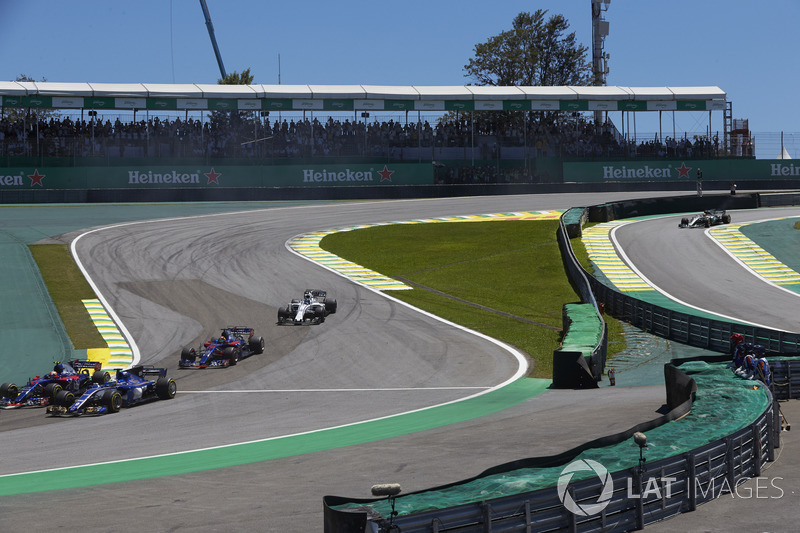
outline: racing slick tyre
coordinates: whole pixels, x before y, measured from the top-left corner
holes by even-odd
[[[56,383],[50,383],[45,387],[44,392],[44,397],[54,400],[56,396],[59,391],[63,390],[63,388],[60,384]]]
[[[0,387],[0,397],[5,398],[11,399],[15,399],[19,394],[19,389],[15,384],[11,383],[3,383]]]
[[[181,353],[180,360],[182,361],[186,360],[194,362],[196,359],[196,352],[194,348],[184,347]]]
[[[226,347],[223,351],[223,359],[227,359],[229,361],[229,365],[232,366],[236,365],[238,361],[239,355],[235,347]]]
[[[324,322],[326,313],[324,309],[320,308],[319,308],[315,310],[315,311],[313,320],[318,324]]]
[[[332,314],[336,313],[337,309],[337,302],[334,298],[334,300],[326,300],[325,303],[325,312],[328,314]]]
[[[119,412],[122,406],[123,401],[122,396],[117,390],[113,389],[109,389],[104,392],[102,397],[102,401],[104,405],[108,408],[108,412],[114,413]]]
[[[730,224],[731,222],[731,215],[727,214],[726,214],[722,216],[723,225],[724,224]]]
[[[54,404],[58,406],[65,407],[69,407],[75,402],[75,398],[73,393],[69,391],[62,389],[55,394],[54,400]]]
[[[262,337],[257,337],[255,336],[250,338],[248,342],[250,350],[253,354],[262,354],[265,349],[265,342]]]
[[[708,228],[711,227],[711,222],[709,218],[705,218],[704,221],[704,227]]]
[[[682,218],[680,223],[679,226],[680,227],[687,227],[689,223],[689,219],[687,218]]]
[[[99,370],[101,371],[95,371],[92,376],[92,383],[97,384],[103,384],[111,380],[111,376],[109,372]]]
[[[166,377],[162,376],[157,379],[156,384],[156,393],[157,397],[161,400],[165,400],[174,398],[176,394],[177,390],[177,386],[175,381]]]
[[[289,317],[288,311],[284,308],[279,308],[278,311],[278,323],[280,324],[286,321]]]

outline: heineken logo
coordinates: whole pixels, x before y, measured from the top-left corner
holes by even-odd
[[[128,172],[128,184],[133,185],[171,184],[177,185],[192,184],[199,184],[199,173],[182,173],[175,170],[164,172],[157,172],[149,171],[143,172],[132,170]],[[209,184],[211,182],[209,177]]]
[[[637,168],[628,168],[625,166],[618,167],[613,165],[603,166],[603,179],[609,180],[614,179],[644,179],[667,178],[671,177],[671,167],[652,167],[648,165]]]
[[[778,163],[776,164],[771,164],[771,171],[770,175],[773,177],[786,177],[788,176],[793,177],[800,176],[800,165],[796,166],[793,164],[789,164],[787,165]]]
[[[4,175],[0,174],[0,186],[23,186],[22,175]]]
[[[332,171],[324,168],[320,170],[308,169],[303,169],[303,183],[344,182],[375,182],[377,179],[375,175],[381,176],[379,183],[387,181],[392,183],[392,175],[396,172],[393,170],[389,170],[386,164],[381,171],[376,171],[372,168],[364,171],[348,168]]]

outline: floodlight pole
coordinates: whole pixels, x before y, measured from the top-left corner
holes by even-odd
[[[604,46],[604,39],[609,33],[609,22],[603,18],[603,13],[607,11],[611,0],[591,0],[592,16],[592,61],[593,85],[600,86],[606,86],[606,78],[609,71],[608,64],[609,54],[603,52]],[[599,124],[603,122],[602,111],[595,111],[595,123]]]

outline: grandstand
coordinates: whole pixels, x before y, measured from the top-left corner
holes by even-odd
[[[557,87],[232,85],[0,82],[0,154],[8,167],[53,164],[60,158],[75,166],[83,164],[116,166],[130,164],[131,159],[164,160],[213,164],[285,164],[292,161],[335,162],[434,163],[432,181],[439,183],[560,181],[561,171],[552,159],[719,158],[730,154],[727,132],[711,134],[711,113],[718,111],[722,119],[728,108],[725,92],[717,87]],[[704,135],[681,135],[674,130],[638,141],[635,114],[643,112],[708,112],[709,123]],[[601,125],[592,121],[597,112],[606,119]],[[619,129],[609,118],[619,112]],[[628,126],[632,114],[634,131]]]

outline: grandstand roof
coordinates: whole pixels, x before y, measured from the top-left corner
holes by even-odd
[[[79,83],[0,81],[0,105],[11,107],[83,107],[177,109],[392,109],[564,109],[617,109],[621,110],[692,109],[723,109],[727,94],[718,87],[526,86],[390,86],[368,85],[239,85],[116,83]],[[674,102],[692,102],[692,106],[682,106]]]

